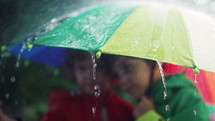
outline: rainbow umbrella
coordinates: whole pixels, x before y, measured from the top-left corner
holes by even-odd
[[[34,45],[41,46],[45,46],[78,49],[92,52],[96,52],[96,56],[99,57],[101,53],[128,56],[147,59],[169,63],[194,69],[198,70],[198,69],[215,72],[215,50],[214,46],[215,44],[215,18],[209,15],[202,13],[175,6],[171,6],[159,4],[125,4],[110,4],[101,6],[87,11],[67,21],[45,35],[33,42]],[[206,79],[206,77],[213,76],[208,72],[204,72],[204,78],[208,83],[207,87],[199,87],[203,94],[205,89],[212,89],[212,85],[214,85],[213,78]],[[205,101],[210,104],[214,104],[214,94],[211,94],[212,97],[204,96]],[[202,72],[198,75],[201,76]],[[208,90],[209,92],[213,90]]]
[[[103,53],[127,56],[149,59],[178,65],[188,67],[195,69],[200,69],[215,72],[215,50],[214,46],[215,44],[215,20],[212,16],[178,7],[159,4],[138,4],[124,3],[118,4],[110,4],[101,6],[87,11],[67,21],[34,42],[34,45],[58,47],[78,49],[94,52],[97,52],[97,56]]]

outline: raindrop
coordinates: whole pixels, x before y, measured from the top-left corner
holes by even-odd
[[[93,79],[95,82],[96,78],[96,66],[97,66],[95,57],[95,53],[94,52],[90,52],[92,58],[93,66]]]
[[[166,99],[167,95],[167,86],[166,81],[164,75],[164,71],[162,67],[162,62],[157,61],[157,63],[159,67],[160,73],[162,78],[162,82],[164,87],[164,101]]]
[[[196,92],[194,92],[194,96],[196,96]]]
[[[164,101],[166,99],[167,95],[167,91],[165,89],[163,93],[164,93]]]
[[[12,76],[10,79],[10,80],[13,84],[16,80],[15,76]]]
[[[6,93],[5,96],[6,99],[9,99],[10,94],[8,93]]]
[[[99,89],[99,85],[97,83],[94,87],[95,90]]]
[[[50,23],[54,23],[58,21],[56,20],[58,19],[54,18],[52,19],[51,19]]]
[[[24,43],[23,43],[17,58],[16,65],[17,69],[18,68],[20,67],[20,63],[21,55],[24,51],[24,50],[26,47]]]
[[[96,107],[94,105],[92,108],[93,116],[95,116],[96,111]]]
[[[197,115],[197,113],[195,109],[194,111],[194,115]]]
[[[95,94],[96,97],[99,97],[100,96],[100,92],[98,91],[96,91]]]
[[[195,79],[194,77],[195,80],[196,85],[198,82],[197,74],[195,74]]]
[[[198,78],[197,80],[198,77],[197,76],[200,72],[198,68],[196,67],[197,68],[193,69],[195,76],[194,74],[195,78],[195,83],[198,83]]]
[[[101,93],[101,90],[98,84],[97,83],[94,87],[95,93],[95,97],[99,97]]]
[[[29,44],[27,45],[28,51],[31,51],[32,47],[33,49],[33,44]]]
[[[166,105],[165,108],[166,111],[169,111],[170,110],[169,105]]]
[[[170,121],[170,118],[167,118],[167,121]]]

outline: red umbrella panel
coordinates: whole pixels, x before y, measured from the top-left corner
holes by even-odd
[[[193,69],[188,68],[171,64],[165,64],[165,66],[164,71],[165,75],[171,75],[178,74],[184,72],[187,78],[189,78],[197,87],[202,95],[203,98],[206,103],[206,104],[215,106],[215,88],[212,86],[215,85],[215,73],[211,72],[203,71],[199,71],[201,72],[197,75],[196,76],[193,70]]]

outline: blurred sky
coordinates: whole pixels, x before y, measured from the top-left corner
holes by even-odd
[[[49,22],[53,19],[70,13],[81,8],[92,6],[96,4],[101,4],[105,2],[115,1],[113,0],[0,0],[0,45],[5,44],[10,44],[11,41],[26,35],[32,32],[45,24]],[[158,1],[165,2],[169,2],[174,3],[176,2],[187,6],[192,7],[214,14],[215,8],[215,4],[214,0],[160,0]],[[114,0],[117,1],[127,1],[125,0]],[[154,0],[148,0],[149,1],[156,1]],[[146,0],[142,0],[142,1],[146,1]],[[131,0],[134,1],[136,0]]]

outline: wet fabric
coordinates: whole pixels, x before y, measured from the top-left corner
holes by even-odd
[[[169,76],[166,77],[167,89],[167,97],[164,101],[164,88],[161,80],[155,85],[152,91],[154,101],[156,109],[157,112],[167,119],[169,118],[172,121],[182,121],[180,120],[187,121],[209,121],[209,113],[203,100],[200,94],[197,89],[192,82],[185,77],[183,73],[181,74]]]
[[[48,110],[43,117],[42,121],[105,121],[101,118],[104,117],[108,117],[108,121],[133,121],[134,119],[132,114],[133,108],[131,104],[120,98],[114,93],[112,91],[108,90],[106,93],[105,97],[105,101],[107,112],[105,113],[102,109],[101,98],[96,98],[96,97],[83,94],[71,94],[67,92],[61,91],[55,91],[50,95],[49,106]],[[95,114],[93,114],[93,109],[95,112]]]
[[[93,52],[103,53],[107,54],[120,55],[141,58],[169,63],[187,67],[215,72],[215,55],[211,52],[215,52],[215,35],[214,37],[215,29],[215,18],[207,14],[186,9],[170,5],[147,3],[135,3],[129,2],[127,3],[116,3],[104,5],[91,9],[72,18],[64,23],[63,23],[45,35],[33,42],[34,45],[58,47],[70,48],[83,50]]]

